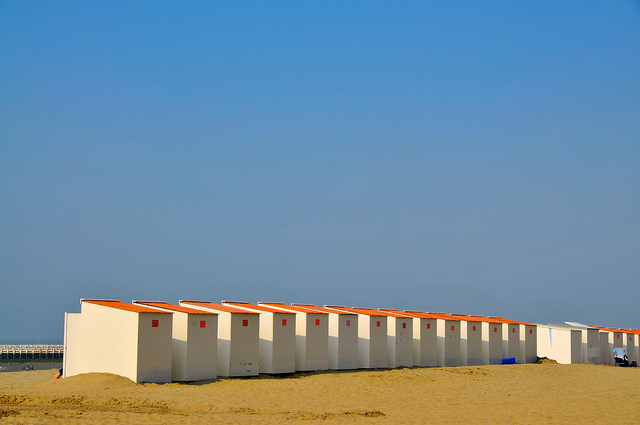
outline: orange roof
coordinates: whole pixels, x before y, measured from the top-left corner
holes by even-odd
[[[279,310],[261,305],[256,305],[244,302],[223,301],[223,304],[227,305],[231,305],[237,307],[241,309],[245,308],[263,311],[265,312],[285,314],[296,314],[291,312]]]
[[[285,309],[290,311],[311,314],[327,314],[327,313],[315,310],[310,308],[299,306],[292,306],[281,303],[261,302],[260,301],[259,305],[263,305],[275,307]]]
[[[428,313],[417,311],[403,311],[402,314],[408,315],[408,316],[417,318],[434,319],[441,319],[441,317]]]
[[[293,306],[296,306],[303,307],[315,310],[329,314],[350,315],[356,315],[358,314],[350,312],[335,310],[333,310],[326,308],[313,305],[305,304],[293,304]]]
[[[182,301],[181,299],[180,304],[186,304],[224,312],[232,313],[251,314],[258,314],[260,313],[253,312],[232,307],[213,303],[212,302],[194,301]]]
[[[593,327],[600,330],[610,332],[618,333],[623,332],[623,331],[619,329],[602,327],[596,326],[591,326]]]
[[[440,319],[447,320],[460,321],[465,319],[463,319],[450,314],[433,312],[428,312],[428,314],[435,316],[435,317]]]
[[[173,311],[191,314],[200,314],[217,315],[217,313],[204,311],[205,310],[199,310],[182,306],[175,305],[165,302],[160,302],[138,301],[134,301],[135,304],[164,309]]]
[[[381,311],[385,312],[394,313],[403,317],[419,318],[434,319],[438,319],[438,317],[432,316],[426,313],[414,311],[402,311],[394,309],[378,309]]]
[[[498,323],[511,324],[516,324],[530,326],[537,326],[532,324],[524,322],[507,319],[506,319],[499,317],[491,317],[490,315],[489,319],[494,320]]]
[[[325,306],[326,308],[331,309],[339,310],[347,312],[372,316],[387,317],[388,313],[383,312],[376,310],[364,308],[349,308],[341,306]]]
[[[142,306],[124,303],[120,301],[112,300],[97,300],[81,299],[81,303],[83,302],[124,310],[139,313],[152,313],[167,314],[171,314],[171,313]]]
[[[471,316],[460,314],[452,314],[450,315],[454,317],[458,317],[462,320],[464,320],[468,322],[485,322],[489,319],[487,319],[481,316]]]
[[[388,317],[403,318],[412,318],[412,317],[400,311],[391,309],[386,309],[380,308],[376,311],[379,311],[387,314]]]
[[[472,321],[478,321],[490,323],[503,323],[503,319],[499,319],[486,317],[478,315],[471,315],[470,318],[474,319],[476,320],[469,320]]]

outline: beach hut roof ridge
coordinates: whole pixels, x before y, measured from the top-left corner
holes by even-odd
[[[296,303],[291,305],[295,306],[304,307],[322,312],[329,314],[348,315],[356,315],[356,313],[349,312],[340,310],[330,309],[326,307],[314,306],[316,305],[308,304],[298,304]]]
[[[299,313],[319,314],[323,314],[325,315],[329,313],[319,311],[311,308],[307,308],[299,306],[283,304],[284,303],[260,303],[260,304],[269,306],[271,305],[275,306],[276,305],[280,308],[294,312]]]
[[[391,317],[402,318],[408,318],[412,317],[398,310],[393,309],[389,309],[379,308],[378,311],[380,311],[387,314],[387,315]]]
[[[290,312],[277,309],[269,307],[259,304],[253,304],[246,302],[224,301],[222,302],[232,306],[236,306],[242,309],[244,308],[256,310],[272,313],[289,314],[295,314]]]
[[[180,303],[183,303],[211,309],[215,310],[235,314],[233,313],[250,314],[258,314],[260,313],[253,312],[246,310],[239,309],[239,308],[222,305],[211,302],[201,301],[182,301],[181,299]]]
[[[139,313],[166,314],[172,314],[168,312],[141,306],[132,304],[130,304],[115,300],[105,300],[87,299],[83,299],[80,301],[92,304],[124,310]]]
[[[346,311],[349,311],[361,314],[372,316],[386,317],[388,315],[384,313],[374,309],[362,307],[353,307],[349,308],[345,307],[341,307]]]
[[[458,317],[468,322],[483,322],[485,321],[483,317],[481,316],[473,316],[455,313],[450,316]]]
[[[197,314],[214,315],[218,314],[214,312],[210,312],[182,306],[172,304],[167,302],[155,301],[142,301],[134,300],[133,303],[135,304],[152,307],[155,307],[172,311],[176,312],[180,312],[190,314]]]
[[[445,320],[449,320],[458,321],[465,320],[463,319],[446,313],[436,312],[428,312],[428,313],[436,316]]]
[[[508,319],[503,318],[501,317],[489,316],[490,319],[498,320],[500,323],[511,324],[516,324],[530,326],[535,326],[534,324],[525,322]]]
[[[441,319],[441,317],[439,317],[430,313],[412,310],[406,310],[402,312],[412,317],[430,319]]]

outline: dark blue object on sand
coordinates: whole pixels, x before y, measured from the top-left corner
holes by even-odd
[[[516,360],[515,357],[510,357],[512,358],[506,358],[502,359],[502,363],[503,365],[508,364],[516,364]]]

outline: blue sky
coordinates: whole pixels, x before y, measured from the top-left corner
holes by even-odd
[[[0,282],[0,343],[61,342],[64,312],[79,312],[79,298],[179,300],[184,299],[301,302],[491,315],[538,323],[576,321],[604,326],[640,328],[637,318],[640,284],[640,1],[436,2],[66,2],[0,1]]]

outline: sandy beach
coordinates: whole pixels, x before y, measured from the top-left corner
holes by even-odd
[[[584,365],[532,364],[526,365],[407,369],[298,374],[286,377],[263,376],[246,379],[223,379],[183,384],[136,384],[124,378],[106,374],[89,374],[53,381],[54,370],[0,373],[0,418],[3,423],[39,424],[44,423],[123,423],[156,424],[192,423],[197,424],[269,424],[292,423],[428,424],[467,423],[509,424],[551,423],[566,424],[603,423],[634,424],[640,422],[640,368],[618,368],[607,366]]]

